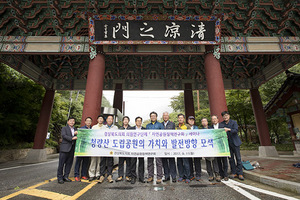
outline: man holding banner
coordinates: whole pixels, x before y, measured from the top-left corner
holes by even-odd
[[[205,157],[206,165],[207,172],[209,176],[208,180],[212,182],[216,176],[216,181],[220,182],[221,180],[221,178],[219,174],[219,170],[217,160],[215,157]],[[208,123],[208,119],[207,118],[203,118],[201,121],[203,130],[204,129],[209,129]],[[215,177],[214,176],[215,174]]]
[[[81,174],[81,178],[85,180],[87,180],[87,172],[90,159],[90,157],[81,156],[77,156],[76,159],[74,173],[75,181],[80,182],[80,175],[79,170],[80,172],[80,167],[82,164]],[[87,117],[85,120],[85,126],[79,127],[82,129],[91,129],[92,119],[91,117]]]
[[[176,182],[177,171],[176,170],[175,158],[170,157],[168,158],[162,158],[163,167],[164,171],[164,175],[165,177],[164,182],[169,181],[170,179],[170,175],[172,178],[172,182]],[[174,130],[175,130],[175,123],[170,121],[169,118],[169,114],[168,112],[164,112],[163,115],[163,119],[164,121],[162,123],[165,128],[165,129]]]
[[[130,170],[131,184],[135,184],[137,176],[136,171],[137,157],[132,157],[130,163]],[[144,157],[139,157],[138,160],[139,164],[138,165],[138,170],[139,182],[144,183],[145,183],[144,178]],[[128,129],[133,130],[144,130],[147,128],[142,127],[142,118],[137,116],[135,120],[136,126],[131,127]]]
[[[74,128],[75,122],[75,118],[71,117],[70,117],[67,122],[67,126],[63,127],[61,131],[62,142],[60,146],[59,161],[59,163],[57,173],[57,179],[59,184],[63,184],[65,182],[73,182],[71,181],[73,180],[69,179],[69,175],[72,165],[74,157],[74,151],[77,138],[77,130],[75,126]]]
[[[238,177],[240,180],[244,180],[243,173],[241,158],[240,150],[240,146],[242,143],[238,135],[238,125],[236,121],[230,119],[230,115],[228,111],[225,111],[221,113],[222,116],[224,121],[220,123],[223,125],[226,132],[228,136],[228,140],[230,152],[230,156],[229,160],[231,169],[231,173],[230,178],[234,178]]]
[[[94,156],[90,158],[92,159],[91,160],[89,170],[89,181],[91,181],[97,179],[99,180],[100,178],[100,162],[101,158],[98,156]],[[97,122],[98,122],[96,125],[92,126],[92,129],[103,129],[104,127],[103,123],[104,123],[105,120],[103,115],[99,115],[97,118]]]
[[[191,181],[195,179],[194,172],[195,170],[196,176],[196,181],[201,181],[201,162],[202,158],[200,157],[194,157],[190,158],[189,157],[190,169],[190,179]],[[190,126],[192,130],[197,129],[199,129],[198,126],[195,125],[195,117],[193,116],[189,116],[188,119],[188,123]]]
[[[190,167],[189,158],[185,157],[181,158],[177,158],[177,164],[179,175],[179,177],[178,182],[182,182],[185,181],[186,183],[190,183]],[[192,128],[187,124],[184,123],[184,118],[186,117],[182,114],[178,114],[178,120],[179,124],[176,126],[176,130],[188,130]]]
[[[150,117],[151,121],[148,125],[147,123],[146,129],[151,130],[160,129],[164,129],[164,126],[160,123],[157,120],[157,113],[153,111],[153,112],[150,113]],[[163,174],[162,170],[162,159],[158,157],[156,157],[156,165],[157,175],[157,179],[156,183],[159,184],[162,182],[162,178]],[[154,159],[153,157],[149,157],[148,160],[148,179],[147,181],[148,183],[153,182],[154,170]]]
[[[123,180],[124,172],[124,161],[126,161],[126,176],[125,178],[127,182],[130,182],[130,164],[131,158],[129,157],[119,157],[119,161],[118,166],[119,167],[118,172],[118,179],[117,177],[116,182],[122,181]],[[130,120],[128,116],[124,116],[122,120],[123,126],[118,129],[123,130],[127,130],[131,128],[131,126],[129,124]]]
[[[113,167],[113,157],[102,157],[100,163],[100,176],[99,183],[101,183],[103,182],[105,178],[104,175],[106,174],[108,175],[107,180],[109,183],[113,183],[112,173]],[[112,124],[114,119],[113,115],[108,115],[106,120],[107,124],[105,125],[104,126],[105,129],[112,130],[118,130],[118,127]],[[107,171],[106,169],[107,167]]]
[[[225,181],[228,181],[228,161],[227,157],[218,157],[217,159],[219,170],[219,172],[222,179],[223,177]],[[211,118],[212,125],[211,128],[213,129],[217,129],[224,128],[224,126],[223,125],[219,123],[219,120],[217,115],[212,115]]]

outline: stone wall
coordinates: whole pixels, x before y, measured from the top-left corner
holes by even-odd
[[[30,149],[31,148],[26,148],[28,149],[18,149],[4,150],[0,150],[0,163],[9,161],[22,159],[26,158],[27,155]],[[56,148],[46,148],[47,152],[47,156],[49,154],[55,154],[56,152]]]

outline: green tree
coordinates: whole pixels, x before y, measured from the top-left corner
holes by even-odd
[[[273,142],[276,137],[277,143],[281,143],[285,141],[290,141],[291,139],[287,125],[285,117],[274,116],[270,116],[272,117],[267,118],[268,127],[269,127],[270,136]],[[260,87],[259,89],[261,96],[263,105],[266,105],[274,96],[278,91],[284,82],[287,78],[285,71],[277,76],[267,82]],[[300,63],[297,64],[288,70],[295,73],[300,73]]]
[[[239,126],[239,129],[243,131],[246,143],[247,141],[248,143],[248,139],[247,135],[249,127],[248,125],[253,125],[255,124],[251,101],[249,91],[247,90],[228,90],[230,91],[226,91],[226,96],[227,106],[230,113],[232,119],[236,120]]]
[[[170,105],[169,106],[176,112],[180,112],[184,113],[185,112],[184,101],[184,92],[180,92],[178,96],[175,96],[171,98],[172,100]],[[209,104],[208,95],[207,91],[201,90],[199,92],[199,97],[200,109],[202,109],[209,108]],[[195,111],[197,108],[197,91],[193,91],[193,97]]]
[[[0,146],[3,148],[10,148],[18,143],[31,142],[33,141],[37,123],[39,116],[42,99],[45,92],[44,88],[18,72],[7,66],[1,63],[0,64],[0,127],[2,127],[1,131]]]
[[[201,121],[203,118],[207,118],[209,123],[210,124],[211,124],[210,109],[208,108],[204,108],[206,109],[202,109],[195,111],[195,125],[197,125],[200,129],[202,126]]]
[[[56,91],[55,98],[49,128],[50,133],[51,131],[51,139],[56,142],[57,149],[61,136],[61,128],[66,125],[68,117],[69,116],[73,116],[76,120],[76,124],[75,126],[79,127],[81,122],[83,108],[85,91]],[[102,98],[102,107],[112,107],[108,100],[103,95]],[[95,120],[97,119],[92,119]]]

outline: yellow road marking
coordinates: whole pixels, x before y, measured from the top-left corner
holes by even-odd
[[[12,198],[21,194],[24,194],[39,197],[43,198],[59,200],[60,199],[69,199],[74,200],[78,198],[88,191],[89,190],[95,185],[99,182],[95,181],[94,181],[88,184],[88,186],[87,186],[72,196],[62,194],[48,191],[44,190],[36,189],[34,189],[40,186],[51,182],[57,179],[58,178],[53,178],[40,183],[39,183],[24,189],[14,193],[1,198],[0,200],[6,200]],[[89,181],[85,181],[83,182],[87,182]]]
[[[38,197],[50,199],[57,200],[70,198],[71,196],[58,193],[54,192],[47,191],[43,190],[35,189],[27,189],[21,193],[24,194]]]
[[[74,195],[69,198],[72,200],[74,200],[78,198],[93,187],[93,186],[97,184],[99,182],[93,182],[91,183],[87,186],[78,192]]]
[[[6,196],[1,198],[1,200],[6,200],[14,197],[18,195],[24,193],[22,192],[28,189],[33,189],[40,186],[48,183],[57,179],[58,178],[53,178],[48,181],[50,182],[42,182],[37,184],[24,189],[19,191]]]

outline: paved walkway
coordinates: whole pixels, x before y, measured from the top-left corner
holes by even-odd
[[[271,157],[263,158],[259,157],[257,151],[247,152],[243,151],[242,154],[242,161],[257,161],[260,167],[253,170],[248,171],[244,170],[245,174],[245,178],[249,178],[256,181],[276,187],[283,189],[287,189],[291,191],[296,192],[300,194],[300,169],[292,165],[300,162],[300,157],[295,156],[291,155],[281,155],[285,152],[278,152],[280,153],[279,157]]]

